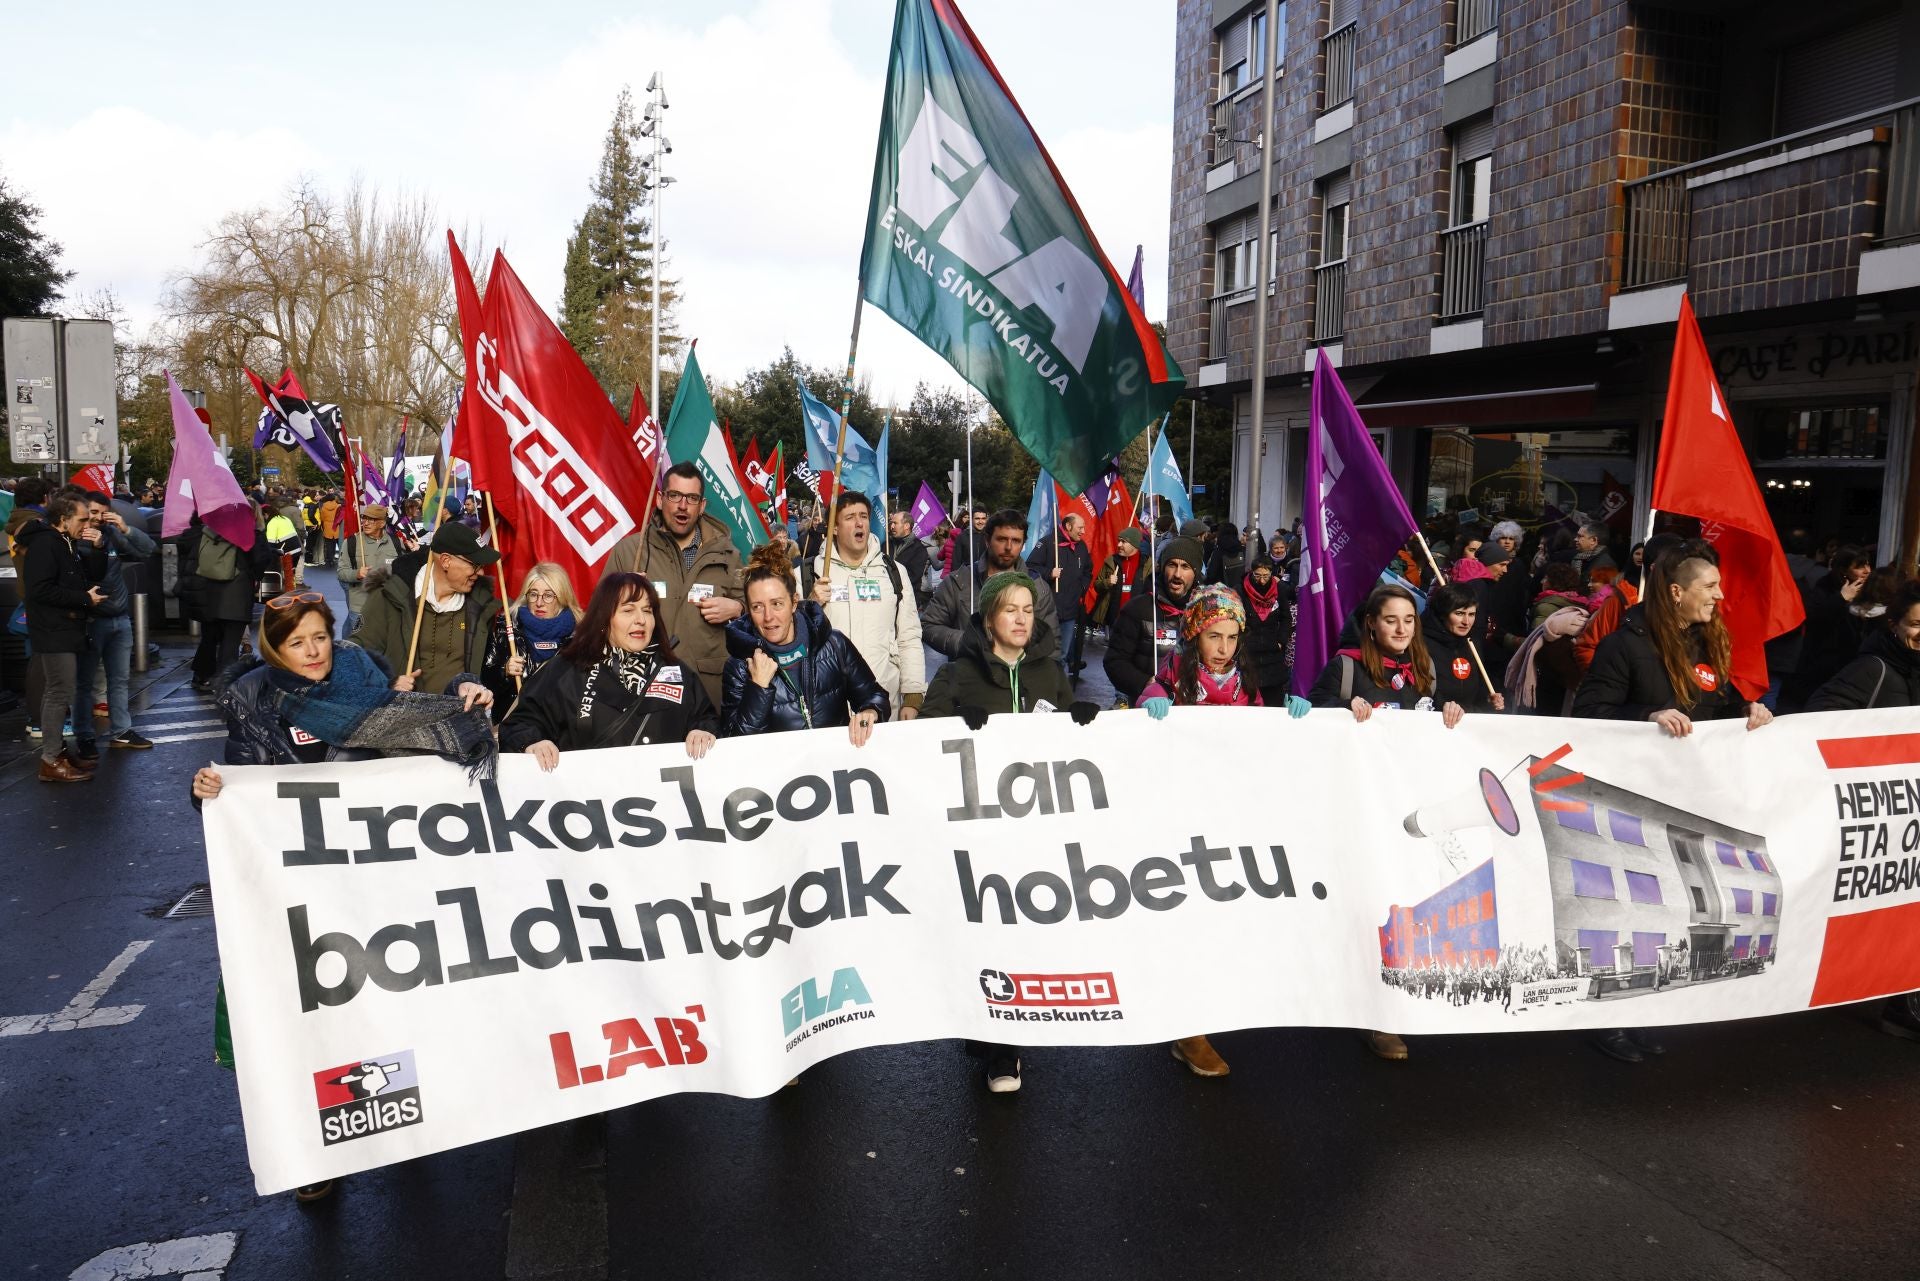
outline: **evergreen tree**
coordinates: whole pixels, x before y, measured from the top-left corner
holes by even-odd
[[[637,132],[630,90],[620,91],[598,172],[590,185],[591,199],[567,243],[559,326],[616,403],[625,405],[635,383],[645,387],[650,382],[653,293],[653,247],[649,197],[641,164],[643,149],[651,145]],[[678,351],[682,340],[673,328],[673,310],[677,297],[675,282],[661,280],[661,358]]]
[[[23,317],[39,315],[61,297],[62,287],[74,273],[60,270],[57,264],[61,246],[47,238],[36,226],[42,210],[8,189],[5,179],[0,176],[0,316]]]

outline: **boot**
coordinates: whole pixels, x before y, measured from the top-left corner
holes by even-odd
[[[1372,1052],[1381,1058],[1393,1061],[1406,1060],[1409,1056],[1409,1051],[1403,1039],[1395,1034],[1375,1030],[1363,1031],[1363,1038]]]
[[[1202,1035],[1182,1039],[1172,1043],[1172,1054],[1174,1058],[1186,1064],[1194,1074],[1203,1077],[1222,1077],[1229,1073],[1229,1066],[1211,1046],[1206,1036]]]
[[[50,761],[43,757],[39,769],[39,780],[43,782],[60,783],[78,783],[91,781],[93,777],[91,773],[73,766],[63,756]]]
[[[1628,1035],[1624,1029],[1612,1029],[1601,1034],[1593,1043],[1601,1052],[1617,1060],[1630,1063],[1642,1063],[1645,1057],[1641,1049]]]

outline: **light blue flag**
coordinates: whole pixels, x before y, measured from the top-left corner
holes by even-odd
[[[1194,514],[1191,502],[1169,442],[1168,434],[1163,430],[1156,441],[1148,466],[1151,474],[1151,492],[1156,496],[1165,498],[1171,507],[1177,524],[1192,519]]]
[[[1028,533],[1022,552],[1023,559],[1031,556],[1043,538],[1052,536],[1058,518],[1055,486],[1052,476],[1043,467],[1037,476],[1027,515]]]
[[[890,479],[888,458],[890,438],[891,412],[885,420],[877,449],[877,464],[878,484],[876,490],[871,496],[872,500],[879,507],[874,526],[884,531],[886,518],[891,509],[889,490]]]
[[[804,383],[798,383],[804,418],[808,465],[818,474],[833,472],[840,427],[840,416],[810,393]],[[848,429],[837,488],[865,493],[871,500],[882,479],[875,451],[855,430]]]

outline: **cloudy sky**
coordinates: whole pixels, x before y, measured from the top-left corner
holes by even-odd
[[[357,177],[383,190],[428,195],[450,225],[482,228],[542,300],[558,300],[565,238],[585,203],[617,92],[630,84],[638,100],[655,69],[666,76],[672,156],[664,216],[671,274],[683,281],[682,330],[701,339],[702,367],[724,379],[774,359],[785,344],[811,363],[836,367],[844,358],[892,22],[892,0],[739,0],[425,4],[350,0],[309,8],[209,0],[163,5],[114,2],[20,6],[7,20],[11,57],[0,99],[0,174],[41,206],[79,293],[112,285],[140,326],[151,319],[168,276],[191,265],[209,227],[226,211],[270,202],[302,174],[337,192]],[[1145,245],[1148,316],[1163,318],[1171,144],[1173,6],[1164,0],[961,0],[967,16],[1078,197],[1108,255],[1124,274],[1136,243]],[[868,309],[859,362],[878,396],[905,399],[918,379],[955,384],[954,374],[887,319]]]

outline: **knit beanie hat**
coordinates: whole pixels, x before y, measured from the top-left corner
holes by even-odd
[[[1119,532],[1116,537],[1118,542],[1127,544],[1137,550],[1143,545],[1143,533],[1138,527],[1129,527]]]
[[[1181,624],[1182,641],[1189,644],[1215,622],[1223,618],[1230,620],[1244,633],[1247,625],[1246,609],[1236,593],[1222,585],[1209,585],[1197,589],[1190,600]]]
[[[1196,540],[1186,537],[1175,537],[1165,541],[1158,553],[1157,559],[1161,566],[1172,560],[1182,560],[1197,571],[1202,567],[1205,558],[1203,549]]]
[[[1476,558],[1484,565],[1490,567],[1512,560],[1512,554],[1495,541],[1487,540],[1476,552]]]
[[[1033,578],[1021,570],[1010,570],[996,574],[987,580],[980,589],[979,602],[979,616],[983,621],[991,618],[998,608],[1004,595],[1012,588],[1024,588],[1033,594]]]
[[[1178,536],[1200,540],[1209,532],[1205,522],[1197,518],[1193,518],[1181,523],[1178,529]]]

